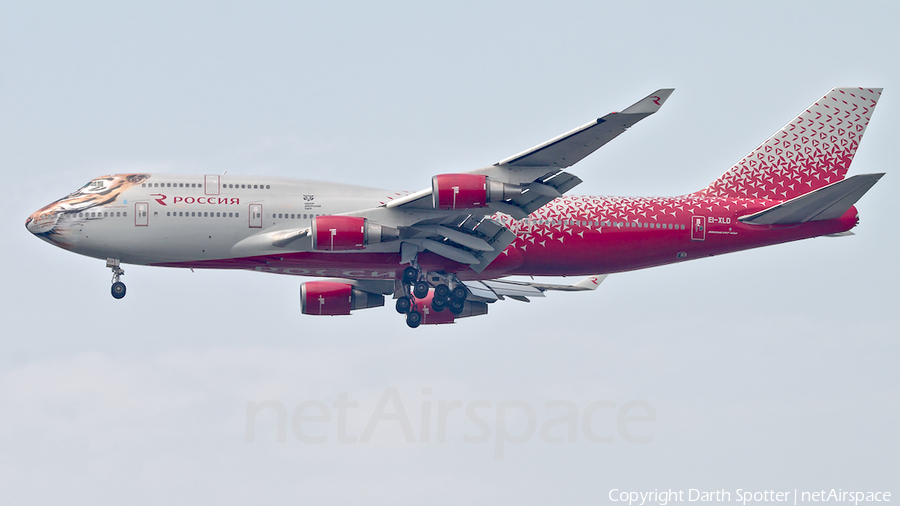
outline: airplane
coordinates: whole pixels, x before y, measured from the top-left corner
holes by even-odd
[[[36,211],[26,219],[26,230],[57,247],[105,261],[113,273],[111,295],[118,300],[126,295],[123,264],[199,269],[237,269],[321,278],[301,284],[301,313],[309,315],[348,315],[357,310],[383,306],[388,295],[409,326],[452,323],[461,318],[488,314],[488,305],[507,298],[526,302],[549,291],[589,291],[597,288],[607,275],[819,236],[848,236],[859,221],[855,204],[884,174],[846,175],[882,91],[878,88],[833,88],[704,189],[676,197],[567,196],[583,180],[566,170],[640,121],[658,111],[674,90],[661,88],[620,112],[611,113],[492,165],[472,171],[432,176],[431,187],[411,193],[300,179],[213,174],[197,175],[134,173],[97,177],[76,191]],[[570,285],[511,280],[512,276],[588,276]]]

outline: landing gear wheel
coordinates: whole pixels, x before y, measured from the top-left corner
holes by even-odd
[[[463,286],[456,286],[451,293],[451,298],[454,300],[465,301],[468,294],[468,290]]]
[[[411,310],[407,315],[406,321],[408,326],[411,328],[416,328],[421,324],[422,318],[422,314],[416,310]]]
[[[449,298],[450,292],[449,287],[445,284],[440,284],[435,287],[434,292],[434,299],[441,299],[445,300]]]
[[[117,281],[112,284],[111,289],[111,295],[116,299],[122,299],[126,294],[126,287],[123,282]]]
[[[449,305],[449,311],[455,315],[458,315],[462,313],[465,307],[465,301],[451,299]]]
[[[419,271],[414,267],[410,266],[403,270],[402,279],[404,283],[408,284],[412,284],[418,279],[419,275]]]
[[[430,287],[428,283],[424,281],[419,281],[415,283],[413,292],[414,296],[418,299],[423,299],[427,296]]]
[[[446,309],[448,303],[446,299],[434,297],[431,302],[431,309],[436,312],[440,312]]]
[[[116,299],[120,299],[124,297],[126,293],[126,289],[125,284],[120,281],[121,276],[125,275],[125,271],[120,266],[120,260],[113,258],[107,258],[106,266],[112,270],[112,279],[111,294]]]
[[[397,299],[395,306],[397,312],[401,314],[405,314],[409,313],[411,306],[411,302],[410,297],[404,296]]]

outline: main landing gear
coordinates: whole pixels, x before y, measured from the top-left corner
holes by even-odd
[[[118,259],[107,258],[107,267],[112,270],[112,279],[111,294],[114,299],[122,299],[126,294],[126,287],[124,283],[120,281],[120,277],[124,275],[125,271],[119,265],[120,263]]]
[[[402,295],[396,299],[395,309],[398,313],[406,315],[407,325],[412,328],[418,327],[422,322],[423,314],[416,301],[425,299],[431,289],[431,285],[426,279],[418,265],[413,261],[412,265],[404,269],[401,277]],[[433,277],[432,281],[436,282],[430,304],[431,310],[437,312],[447,309],[455,315],[461,314],[465,307],[465,301],[468,295],[468,289],[453,275],[429,273],[427,277]]]

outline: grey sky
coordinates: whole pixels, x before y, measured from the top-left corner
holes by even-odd
[[[4,337],[0,343],[0,493],[7,504],[297,503],[342,504],[364,500],[378,504],[605,503],[609,489],[644,490],[675,488],[897,490],[900,397],[897,364],[898,294],[895,151],[900,122],[897,5],[887,3],[583,2],[321,3],[119,2],[41,3],[7,2],[0,5],[0,162],[10,192],[2,203]],[[886,88],[850,173],[889,172],[859,203],[861,223],[851,238],[823,238],[609,277],[598,292],[494,304],[489,316],[411,331],[390,306],[335,318],[304,317],[299,310],[299,278],[239,272],[195,272],[126,266],[129,295],[120,302],[109,297],[109,272],[101,261],[73,255],[34,238],[22,226],[28,214],[102,174],[133,171],[261,174],[341,181],[410,191],[426,187],[433,174],[485,166],[666,87],[677,88],[663,109],[573,168],[584,181],[574,194],[673,195],[699,190],[833,86],[880,86]],[[462,440],[479,429],[462,415],[448,419],[447,443],[428,442],[406,443],[398,423],[382,422],[369,443],[339,443],[335,423],[319,424],[327,443],[277,442],[272,413],[258,416],[254,443],[245,442],[246,402],[278,401],[290,412],[304,400],[334,403],[342,392],[359,402],[347,429],[358,436],[388,387],[397,387],[418,439],[422,403],[525,400],[536,408],[538,424],[560,415],[544,403],[567,399],[583,410],[593,401],[647,401],[656,411],[656,422],[633,425],[635,434],[654,436],[649,444],[627,444],[617,431],[614,411],[600,411],[594,429],[615,442],[549,444],[538,437],[505,447],[503,460],[495,460],[495,437],[482,444]],[[513,434],[525,429],[521,416],[507,422]]]

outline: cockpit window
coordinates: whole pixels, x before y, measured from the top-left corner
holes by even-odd
[[[99,189],[104,187],[104,181],[100,180],[95,180],[89,182],[81,188],[81,190],[94,189]]]

